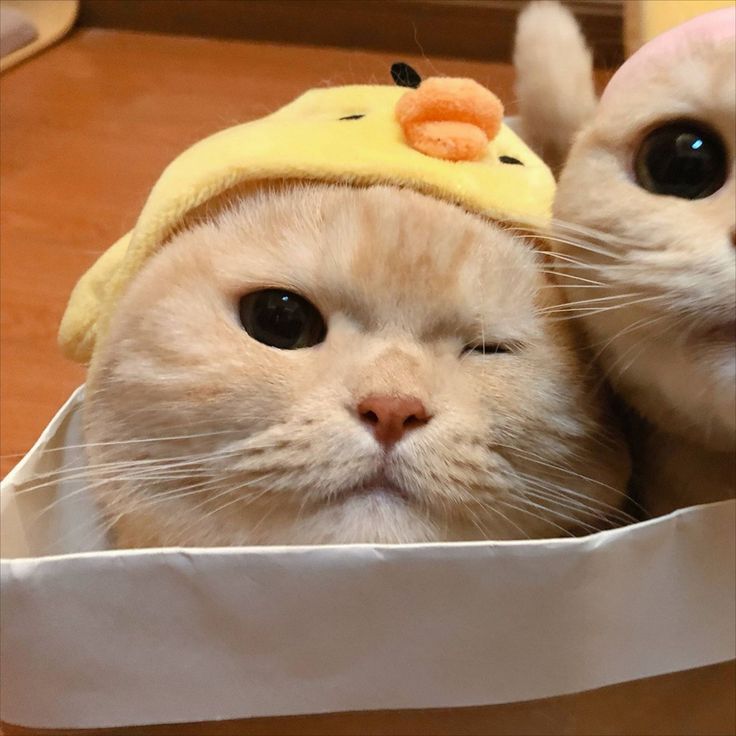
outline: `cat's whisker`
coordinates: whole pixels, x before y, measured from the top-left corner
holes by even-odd
[[[155,436],[143,438],[135,438],[124,440],[118,440],[102,442],[84,443],[56,446],[52,448],[45,448],[43,453],[66,452],[72,450],[85,450],[90,448],[109,447],[117,448],[121,446],[125,446],[149,443],[180,441],[232,434],[233,433],[242,434],[242,430],[238,429],[229,429],[200,433],[164,436]],[[8,454],[0,457],[11,457]]]
[[[640,347],[640,349],[633,357],[623,369],[616,374],[619,380],[623,375],[633,364],[649,346],[646,342],[649,336],[645,334],[638,340],[628,347],[624,352],[619,355],[611,365],[607,366],[603,373],[606,379],[613,375],[616,368],[635,348]],[[662,339],[665,334],[677,327],[688,317],[683,316],[673,322],[658,333],[658,339]]]
[[[591,240],[596,243],[609,244],[617,248],[629,249],[641,247],[639,243],[629,239],[623,238],[609,231],[605,231],[569,221],[557,218],[553,218],[549,225],[549,229],[554,233],[558,233],[581,239],[585,241]]]
[[[23,484],[15,491],[15,495],[22,496],[29,493],[36,493],[50,487],[54,487],[61,482],[71,483],[97,477],[101,482],[105,482],[116,479],[137,479],[140,475],[129,473],[124,473],[118,468],[111,468],[104,473],[99,469],[88,472],[84,469],[76,469],[74,473],[64,474],[46,474],[46,476],[34,476],[37,477],[45,477],[49,475],[54,476],[41,483],[36,483],[32,485]]]
[[[592,484],[603,488],[619,496],[628,500],[629,497],[627,491],[622,491],[600,480],[585,475],[575,471],[570,468],[553,463],[550,460],[530,451],[512,445],[497,443],[493,443],[493,448],[499,447],[507,449],[515,453],[525,459],[536,464]]]
[[[599,290],[603,288],[609,288],[607,284],[599,283],[594,283],[592,284],[572,284],[564,286],[565,290],[576,289],[588,289]],[[547,289],[555,291],[560,291],[560,284],[544,284],[539,287],[539,290],[543,290]]]
[[[542,479],[516,471],[519,477],[527,483],[533,484],[535,488],[578,504],[585,508],[596,509],[598,513],[605,514],[616,517],[620,517],[627,523],[634,523],[638,520],[633,516],[622,509],[589,495],[575,491],[566,486],[562,486],[546,479]]]
[[[498,516],[519,532],[522,538],[530,539],[530,535],[524,529],[514,522],[499,509],[491,503],[484,505],[484,508],[489,511]]]
[[[590,269],[590,265],[583,261],[577,259],[570,255],[556,251],[542,250],[537,250],[536,252],[541,255],[551,258],[554,258],[558,261],[575,266]]]
[[[579,527],[591,533],[600,531],[600,528],[582,520],[577,516],[572,516],[554,508],[549,505],[535,501],[530,498],[530,492],[524,488],[517,499],[519,502],[527,505],[537,510],[546,515],[551,515],[568,523],[572,528]]]
[[[553,235],[549,235],[544,238],[549,242],[556,243],[570,247],[579,249],[579,250],[616,261],[625,261],[625,255],[598,247],[598,244],[573,240]]]
[[[544,483],[536,484],[532,480],[527,480],[526,494],[535,494],[540,497],[569,510],[574,513],[589,516],[608,525],[624,525],[634,523],[638,520],[626,513],[612,507],[602,508],[594,504],[585,503],[587,499],[581,499],[579,495],[573,496],[571,494],[548,487]]]
[[[47,513],[63,503],[67,503],[72,498],[86,495],[98,488],[115,483],[127,482],[139,484],[146,483],[150,484],[155,483],[159,483],[163,480],[180,480],[182,476],[175,476],[170,478],[157,475],[147,476],[121,476],[117,474],[95,480],[69,492],[63,494],[59,496],[51,503],[47,505],[36,514],[35,519],[32,525],[36,523]],[[158,494],[157,498],[173,493],[179,493],[183,490],[186,491],[190,486],[185,486],[184,488]],[[216,483],[218,479],[214,479],[211,483]],[[189,475],[183,477],[191,477]]]
[[[547,509],[551,513],[555,513],[562,514],[561,509],[568,512],[581,524],[587,525],[589,529],[599,531],[603,529],[612,527],[612,519],[598,510],[589,508],[577,503],[570,502],[563,498],[546,493],[540,490],[527,487],[523,492],[527,499],[537,500],[542,507]],[[592,522],[600,522],[600,526],[595,526]],[[593,521],[584,521],[585,518],[591,519]]]
[[[260,489],[257,493],[250,495],[236,496],[231,500],[226,503],[221,505],[205,514],[196,521],[197,525],[201,522],[216,514],[220,514],[225,509],[237,503],[241,503],[245,506],[250,505],[256,502],[266,495],[272,492],[272,488],[268,487]],[[271,504],[261,521],[249,530],[250,536],[255,536],[255,532],[262,521],[276,508],[277,504]],[[233,488],[229,489],[228,493],[232,494],[249,486],[251,484],[242,484]],[[212,499],[208,499],[208,504],[222,496],[222,494],[218,494]],[[270,477],[274,474],[267,474],[266,478]],[[259,477],[258,482],[260,483],[263,479]]]
[[[269,517],[276,510],[276,505],[272,504],[265,512],[252,528],[251,533],[255,536],[260,528],[261,528]]]
[[[584,277],[570,274],[562,274],[556,271],[547,269],[539,269],[540,273],[552,276],[558,277],[562,275],[566,278],[573,279],[576,281],[580,281],[589,284],[599,286],[608,286],[605,283]],[[552,286],[559,288],[557,284],[553,284]]]
[[[664,315],[650,316],[648,315],[624,327],[604,342],[600,341],[595,343],[591,343],[590,347],[595,347],[602,345],[593,357],[593,361],[598,361],[604,353],[606,349],[612,345],[616,340],[625,335],[655,324],[665,318]]]
[[[548,525],[555,528],[565,536],[574,537],[573,532],[569,529],[558,524],[546,516],[542,516],[527,508],[513,504],[504,499],[496,499],[496,502],[506,507],[521,513],[527,514],[532,517],[543,522]],[[528,503],[522,497],[518,497],[516,500],[523,504],[524,503]]]
[[[206,520],[212,516],[220,513],[223,509],[238,503],[246,506],[255,502],[272,490],[268,487],[263,488],[254,494],[246,494],[238,495],[240,491],[253,487],[265,479],[273,477],[274,473],[269,473],[264,476],[248,481],[231,484],[220,490],[213,496],[209,496],[199,503],[190,508],[190,512],[196,512],[201,508],[209,506],[219,498],[234,495],[232,499],[201,515],[195,513],[190,524],[183,527],[181,533],[184,537],[192,526],[199,526]]]
[[[643,330],[649,328],[665,319],[666,315],[659,315],[652,317],[648,316],[629,325],[621,330],[603,344],[594,357],[596,361],[600,359],[608,348],[618,339],[628,334],[632,334],[638,330]],[[602,369],[596,386],[597,390],[603,388],[611,375],[612,366],[608,369]],[[650,336],[645,332],[635,344],[636,345],[640,344]],[[596,343],[591,346],[592,348],[601,343]],[[614,364],[618,363],[618,358]]]
[[[629,292],[631,293],[620,294],[616,294],[569,302],[565,302],[559,307],[564,308],[573,307],[586,304],[596,304],[600,302],[605,302],[616,299],[621,299],[639,297],[644,295],[640,292]]]
[[[204,453],[200,455],[187,455],[171,458],[156,458],[141,460],[127,460],[76,466],[72,468],[64,468],[35,475],[33,479],[44,479],[44,482],[29,486],[24,484],[15,493],[21,494],[38,490],[61,481],[70,482],[82,479],[97,474],[110,473],[112,478],[124,478],[126,473],[135,475],[136,471],[154,473],[158,471],[170,472],[187,468],[213,458],[212,453]]]
[[[610,250],[605,246],[614,246],[614,240],[605,233],[590,231],[585,240],[575,237],[576,233],[569,233],[558,226],[559,221],[546,228],[533,230],[526,228],[517,228],[516,231],[522,233],[529,233],[546,241],[556,242],[578,248],[581,250],[617,260],[622,257],[618,251],[627,246],[615,244],[616,250]]]
[[[207,492],[212,485],[217,485],[219,479],[212,479],[192,486],[186,486],[168,491],[159,493],[152,497],[141,498],[137,495],[131,495],[127,499],[131,504],[129,508],[119,514],[113,520],[96,519],[95,526],[102,527],[94,541],[95,545],[99,544],[123,517],[127,514],[142,508],[146,510],[168,499],[172,496],[179,498],[194,494]],[[41,517],[58,504],[66,501],[71,497],[80,493],[87,493],[93,490],[93,486],[86,486],[62,497],[46,507],[34,518],[30,528],[40,521]],[[54,546],[63,551],[66,547],[66,542],[73,538],[76,546],[87,547],[90,542],[88,537],[81,540],[76,538],[76,529],[72,529],[56,541]]]
[[[479,522],[477,515],[473,512],[469,511],[471,523],[475,529],[479,532],[482,539],[487,538],[488,534],[488,530]]]
[[[549,312],[558,309],[567,309],[574,310],[578,308],[588,308],[584,306],[590,303],[592,309],[603,309],[609,307],[627,306],[649,302],[664,301],[667,295],[657,294],[647,294],[644,292],[628,292],[630,293],[608,295],[601,297],[593,297],[586,299],[566,302],[562,302],[549,308]],[[616,300],[627,299],[620,305]],[[615,303],[608,304],[608,300]]]
[[[596,315],[604,313],[627,308],[637,304],[648,303],[660,301],[664,298],[659,295],[640,298],[623,303],[597,307],[592,307],[588,308],[584,307],[566,307],[564,304],[560,307],[551,308],[541,313],[548,317],[550,316],[555,317],[559,320],[560,316],[574,318],[578,318],[586,316]]]

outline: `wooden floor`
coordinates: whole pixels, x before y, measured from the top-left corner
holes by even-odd
[[[1,117],[0,179],[1,241],[0,448],[3,476],[29,448],[72,389],[84,381],[84,369],[63,359],[56,347],[56,330],[68,295],[76,280],[104,249],[132,226],[149,190],[163,167],[187,145],[219,129],[269,113],[312,86],[373,82],[390,83],[389,68],[395,55],[355,50],[272,45],[94,30],[80,30],[57,46],[0,77]],[[512,70],[508,65],[425,58],[403,57],[423,74],[471,75],[498,93],[512,111]]]

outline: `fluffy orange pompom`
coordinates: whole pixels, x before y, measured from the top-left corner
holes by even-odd
[[[455,161],[480,159],[485,153],[489,141],[495,137],[501,127],[504,109],[499,99],[490,91],[473,80],[458,78],[431,78],[424,81],[418,89],[409,91],[400,98],[396,106],[396,115],[408,143],[421,153],[438,158]]]

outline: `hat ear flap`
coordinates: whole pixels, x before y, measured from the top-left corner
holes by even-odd
[[[422,81],[421,77],[418,72],[409,65],[403,62],[397,62],[391,65],[391,75],[394,82],[399,87],[418,88]]]
[[[110,287],[115,280],[126,254],[133,233],[128,233],[107,250],[80,279],[73,290],[59,328],[58,341],[63,354],[74,361],[85,364],[90,361],[96,342],[100,318],[109,295]]]

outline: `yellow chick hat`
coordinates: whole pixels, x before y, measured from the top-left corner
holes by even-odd
[[[502,122],[503,106],[493,94],[470,79],[430,78],[418,85],[417,73],[401,63],[391,69],[396,85],[360,85],[310,90],[270,116],[218,132],[187,149],[167,167],[152,190],[134,229],[107,250],[76,284],[60,326],[59,343],[65,355],[79,362],[89,363],[125,287],[155,250],[165,244],[186,215],[213,198],[240,184],[296,179],[356,185],[386,184],[409,188],[443,199],[495,220],[532,224],[548,219],[556,183],[546,165]]]

